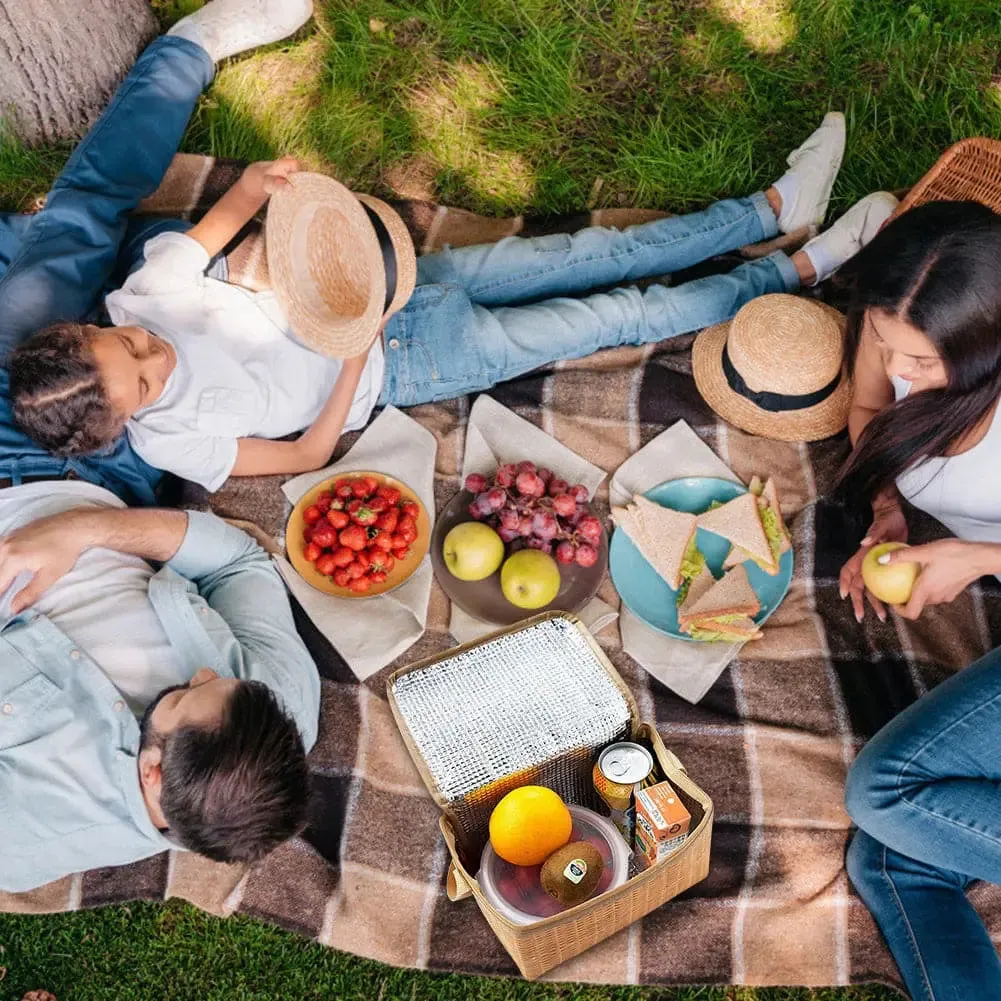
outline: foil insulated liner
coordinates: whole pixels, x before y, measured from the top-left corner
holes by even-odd
[[[593,762],[601,748],[631,733],[631,707],[579,625],[559,615],[507,633],[398,677],[393,684],[393,695],[399,712],[437,788],[466,851],[475,854],[486,840],[490,813],[505,793],[524,784],[542,784],[554,789],[567,801],[600,809],[591,779]]]

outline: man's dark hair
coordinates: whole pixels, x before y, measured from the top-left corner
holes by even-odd
[[[162,749],[160,806],[169,826],[169,834],[188,849],[220,862],[255,862],[303,829],[306,822],[309,780],[303,741],[294,722],[285,714],[272,690],[260,682],[250,681],[236,687],[225,708],[219,726],[210,729],[186,727],[165,735],[149,732],[147,739]]]
[[[58,323],[34,334],[13,351],[7,361],[14,420],[17,427],[37,444],[54,455],[69,456],[94,453],[114,443],[122,432],[124,421],[109,399],[85,328],[80,323]]]

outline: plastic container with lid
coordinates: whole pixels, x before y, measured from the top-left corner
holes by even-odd
[[[482,855],[477,878],[483,893],[492,905],[514,923],[525,925],[560,913],[567,909],[542,889],[540,877],[541,866],[516,866],[500,858],[488,841]],[[622,836],[611,821],[584,807],[568,805],[574,822],[570,842],[587,841],[597,848],[604,863],[604,868],[596,889],[589,899],[622,885],[628,877],[630,852]]]

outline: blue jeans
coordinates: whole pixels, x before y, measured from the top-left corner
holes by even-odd
[[[31,333],[56,321],[94,319],[115,274],[127,273],[146,238],[156,231],[184,225],[176,221],[136,221],[128,218],[140,200],[156,190],[180,142],[199,95],[212,78],[215,66],[199,45],[177,37],[161,37],[144,51],[103,114],[74,152],[49,195],[44,209],[32,218],[5,216],[0,223],[0,359]],[[152,504],[161,474],[137,457],[123,437],[102,455],[62,460],[48,455],[17,430],[12,419],[7,371],[0,368],[0,477],[18,482],[24,477],[60,477],[69,473],[112,490],[128,502]]]
[[[622,230],[594,227],[576,233],[530,238],[510,237],[493,244],[447,250],[418,259],[418,285],[409,303],[386,324],[386,376],[380,402],[408,406],[480,391],[557,361],[585,356],[601,348],[658,341],[730,319],[745,302],[761,294],[794,290],[800,285],[794,265],[782,252],[739,266],[729,273],[704,278],[674,287],[655,284],[642,291],[632,286],[588,295],[593,290],[677,272],[715,256],[777,235],[776,218],[762,193],[747,198],[723,201],[691,215],[663,219]]]
[[[981,1001],[1001,997],[1001,960],[965,891],[975,879],[1001,883],[1001,647],[937,687],[887,725],[862,751],[847,778],[847,808],[860,829],[850,845],[847,861],[849,875],[881,929],[914,1001]]]

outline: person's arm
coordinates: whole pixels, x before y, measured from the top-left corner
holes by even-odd
[[[327,403],[312,425],[295,441],[277,441],[250,437],[238,439],[236,461],[230,473],[231,476],[245,476],[301,473],[318,469],[328,461],[336,446],[350,411],[368,355],[367,351],[361,355],[345,361]]]
[[[893,402],[894,396],[892,384],[888,378],[878,350],[868,331],[864,327],[855,361],[853,376],[853,392],[848,426],[851,443],[855,446],[864,429],[875,416]]]
[[[288,177],[300,169],[297,161],[290,156],[276,161],[261,161],[248,166],[239,179],[186,235],[200,244],[211,258],[222,251],[257,213],[271,195],[282,186],[288,183]]]
[[[11,610],[14,615],[33,604],[53,584],[73,567],[82,553],[90,548],[105,548],[163,562],[173,557],[182,544],[188,526],[188,514],[183,511],[163,509],[85,509],[73,510],[29,523],[0,539],[0,594],[4,593],[22,573],[33,574],[32,578],[12,599]]]

